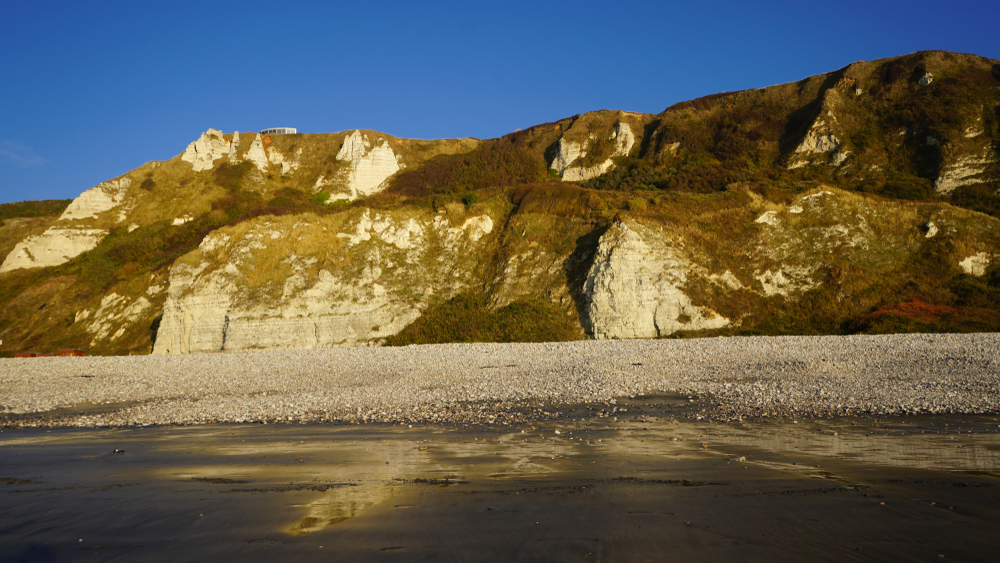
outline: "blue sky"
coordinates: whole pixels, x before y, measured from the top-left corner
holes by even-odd
[[[1000,58],[1000,4],[994,0],[879,2],[730,2],[726,1],[506,2],[214,2],[210,0],[157,2],[1,0],[0,17],[0,201],[74,197],[87,188],[150,161],[172,158],[207,128],[250,131],[276,126],[293,126],[304,132],[328,132],[363,127],[410,138],[491,137],[590,110],[613,109],[657,113],[673,103],[716,92],[767,86],[837,69],[857,60],[870,60],[934,48]]]

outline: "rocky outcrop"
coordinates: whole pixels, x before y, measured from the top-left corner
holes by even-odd
[[[576,182],[583,181],[598,177],[602,175],[614,166],[613,160],[607,159],[599,164],[587,167],[579,166],[566,169],[563,175],[563,181]]]
[[[250,162],[262,173],[267,173],[269,166],[269,160],[263,146],[263,142],[260,134],[256,134],[248,150],[244,155],[244,159]]]
[[[124,201],[126,193],[132,182],[131,178],[126,176],[105,182],[85,191],[70,203],[61,216],[59,220],[70,220],[94,218],[99,214],[119,206]]]
[[[696,330],[718,328],[728,325],[729,321],[708,308],[696,305],[683,291],[693,266],[676,244],[662,233],[636,222],[618,221],[601,237],[592,266],[587,275],[584,287],[586,301],[584,319],[585,329],[596,339],[651,338],[669,335],[681,330]]]
[[[368,345],[395,334],[418,317],[433,299],[447,299],[469,285],[482,239],[493,230],[493,220],[487,215],[469,217],[454,227],[444,216],[375,214],[367,210],[345,224],[339,216],[267,218],[212,233],[204,239],[199,249],[179,260],[171,269],[167,298],[153,353],[174,354],[261,349],[298,349]]]
[[[367,137],[356,130],[352,134],[346,137],[341,148],[336,156],[337,160],[347,162],[349,166],[347,173],[346,183],[350,192],[350,199],[371,195],[380,191],[384,188],[386,180],[400,170],[399,158],[385,140],[373,148]]]
[[[560,139],[558,152],[550,166],[561,174],[563,180],[573,182],[586,180],[598,177],[614,167],[613,157],[628,156],[635,142],[635,138],[629,125],[624,122],[620,122],[615,125],[608,140],[614,141],[615,146],[609,158],[593,166],[571,165],[586,156],[588,141],[581,143]]]
[[[987,175],[989,166],[998,163],[992,148],[987,146],[980,154],[966,155],[958,158],[943,167],[935,183],[935,189],[938,193],[946,195],[952,193],[955,189],[964,186],[997,181],[998,179]]]
[[[862,199],[839,190],[824,189],[802,196],[786,208],[763,212],[755,221],[760,227],[760,236],[751,255],[756,265],[752,276],[760,285],[758,291],[766,296],[794,297],[820,286],[817,273],[826,258],[834,254],[848,254],[859,264],[872,264],[880,258],[869,250],[873,248],[902,247],[909,234],[901,231],[893,236],[881,229],[873,228],[872,223],[881,223],[884,219],[877,207]]]
[[[287,174],[300,168],[300,159],[302,152],[301,148],[298,149],[293,157],[287,157],[279,150],[275,146],[268,147],[268,161],[279,169],[282,175]]]
[[[963,260],[959,262],[959,266],[964,273],[974,276],[984,276],[991,262],[991,254],[984,252],[980,252],[967,257]]]
[[[789,297],[819,287],[819,282],[811,278],[815,268],[807,266],[786,265],[773,271],[769,269],[753,277],[760,283],[764,297],[779,296]]]
[[[849,153],[837,151],[841,145],[841,141],[834,133],[829,122],[818,117],[795,150],[793,158],[788,168],[793,169],[802,167],[811,163],[809,157],[816,155],[831,155],[832,164],[838,166],[845,161]],[[831,121],[835,121],[835,118],[831,112],[827,114]]]
[[[240,161],[239,152],[238,152],[240,141],[239,132],[235,131],[232,138],[230,145],[228,157],[230,164],[236,164]]]
[[[213,169],[214,161],[224,157],[232,157],[232,146],[230,142],[226,141],[221,131],[209,128],[207,132],[201,134],[199,139],[189,144],[182,156],[182,160],[191,163],[195,172]]]
[[[582,144],[568,140],[564,138],[560,138],[558,142],[558,151],[549,168],[554,169],[561,175],[564,174],[567,168],[578,159],[586,155],[586,141]]]
[[[75,315],[74,322],[84,322],[85,330],[94,337],[89,345],[93,346],[103,340],[115,341],[119,338],[136,322],[146,314],[152,305],[143,295],[131,301],[128,297],[114,292],[103,297],[100,305],[95,311],[85,310],[79,312]]]
[[[0,273],[23,268],[35,268],[53,266],[62,264],[79,255],[96,247],[107,234],[104,230],[66,227],[50,227],[41,235],[29,237],[16,245],[14,249],[8,255],[0,268]]]

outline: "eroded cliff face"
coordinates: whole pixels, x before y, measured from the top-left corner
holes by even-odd
[[[60,265],[96,247],[107,234],[105,225],[123,221],[129,207],[126,202],[128,192],[133,182],[129,176],[123,176],[100,184],[85,191],[71,202],[59,218],[57,223],[40,234],[27,237],[16,245],[0,266],[0,273],[18,269],[39,268]],[[114,210],[119,212],[109,214],[105,221],[97,221],[98,216]]]
[[[210,234],[196,251],[180,259],[171,270],[167,298],[153,353],[170,354],[261,349],[300,349],[371,344],[396,333],[419,316],[432,297],[445,298],[458,293],[470,283],[484,239],[494,228],[490,215],[471,216],[454,225],[448,217],[426,213],[381,213],[365,210],[359,214],[265,218]]]
[[[124,202],[126,193],[132,182],[131,178],[126,176],[105,182],[85,191],[71,202],[60,218],[60,220],[91,219],[104,212],[119,206]]]
[[[563,136],[558,142],[558,152],[550,164],[550,168],[554,169],[561,175],[563,180],[569,182],[576,182],[583,181],[598,177],[614,167],[613,158],[628,155],[635,143],[635,137],[628,123],[621,121],[614,125],[607,139],[599,139],[596,134],[591,134],[585,139],[581,141],[574,141]],[[580,162],[588,155],[588,148],[601,141],[612,142],[614,146],[607,157],[599,162],[587,165]]]
[[[221,131],[209,128],[207,132],[201,134],[199,139],[189,144],[181,158],[184,162],[190,162],[195,172],[212,169],[216,160],[230,156],[233,146],[233,141],[225,139],[224,135]],[[236,132],[235,146],[238,146],[238,132]]]
[[[613,224],[601,238],[584,286],[587,301],[584,318],[585,327],[595,339],[653,338],[670,335],[680,330],[696,330],[720,328],[731,322],[707,307],[695,305],[683,290],[690,276],[708,274],[704,268],[692,262],[685,254],[682,241],[673,240],[659,229],[634,221],[619,221]]]
[[[916,204],[871,200],[842,190],[826,187],[801,196],[788,206],[777,206],[760,214],[754,222],[759,225],[759,237],[748,257],[753,265],[753,275],[764,295],[794,297],[821,286],[828,270],[848,264],[876,271],[900,268],[924,249],[931,239],[944,236],[955,251],[947,265],[973,275],[984,275],[993,254],[991,250],[1000,231],[1000,221],[957,208],[938,204]]]
[[[657,115],[602,110],[560,119],[483,143],[474,139],[408,140],[371,130],[295,135],[228,134],[210,128],[173,159],[149,164],[86,190],[57,219],[55,211],[43,220],[7,215],[0,297],[13,322],[0,323],[0,338],[24,347],[74,342],[97,353],[148,352],[161,309],[157,353],[372,344],[427,314],[427,327],[458,312],[443,299],[463,294],[459,302],[494,309],[539,311],[571,328],[561,337],[636,338],[705,331],[709,334],[834,332],[908,299],[922,299],[935,307],[986,308],[986,315],[934,326],[969,331],[968,319],[980,330],[1000,330],[995,273],[1000,255],[997,106],[1000,65],[990,59],[938,52],[856,64],[794,83],[718,95],[676,104]],[[96,259],[66,263],[91,250]],[[423,338],[406,332],[392,342]]]
[[[378,143],[373,147],[366,135],[362,135],[360,131],[356,130],[346,137],[341,148],[336,156],[337,160],[347,163],[346,182],[348,193],[334,195],[333,199],[345,199],[352,200],[379,192],[384,188],[386,180],[400,170],[399,158],[384,139],[378,139]]]
[[[29,237],[16,245],[0,266],[0,273],[22,268],[38,268],[62,264],[75,257],[97,246],[106,235],[106,231],[99,229],[93,229],[53,226],[40,235]]]

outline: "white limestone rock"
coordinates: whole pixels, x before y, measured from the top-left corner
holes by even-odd
[[[981,118],[977,118],[976,123],[966,128],[964,132],[964,138],[975,138],[983,134],[984,130],[981,124]]]
[[[873,248],[901,247],[908,244],[909,235],[903,232],[875,229],[870,224],[883,222],[884,211],[869,201],[840,190],[822,189],[802,196],[784,209],[765,211],[756,221],[760,226],[758,239],[749,245],[748,257],[752,263],[756,262],[752,276],[757,283],[755,291],[765,296],[782,296],[793,299],[821,285],[823,279],[819,274],[826,257],[832,254],[845,254],[858,263],[880,263],[869,250]]]
[[[342,242],[311,245],[305,241],[330,241],[329,230],[341,224],[338,217],[303,220],[292,218],[264,218],[209,234],[196,251],[177,261],[171,270],[163,314],[153,354],[175,354],[262,349],[297,349],[372,345],[397,332],[420,316],[432,295],[445,300],[463,290],[472,281],[476,259],[469,256],[480,251],[484,236],[493,230],[493,220],[485,215],[467,218],[461,226],[453,226],[443,217],[382,214],[367,210],[335,235]],[[280,280],[259,286],[252,281],[264,270],[272,271],[283,268]],[[272,262],[275,250],[285,257],[278,264]]]
[[[608,159],[601,163],[590,167],[577,166],[566,169],[563,175],[563,181],[572,182],[584,181],[601,176],[615,166],[612,160]]]
[[[284,175],[299,169],[302,151],[301,147],[295,152],[294,156],[286,158],[282,151],[271,145],[268,149],[268,161],[273,165],[279,167],[280,173]]]
[[[228,155],[228,159],[231,164],[237,164],[240,160],[239,152],[238,152],[240,140],[239,133],[238,131],[235,131],[231,141]]]
[[[255,136],[248,151],[244,155],[244,159],[254,164],[257,169],[262,173],[266,173],[269,168],[269,159],[264,149],[262,139],[260,134],[255,134]]]
[[[53,266],[62,264],[79,255],[96,247],[107,234],[105,230],[67,227],[50,227],[43,234],[29,237],[15,246],[0,267],[0,273],[23,268],[35,268]]]
[[[95,346],[101,341],[114,341],[120,337],[133,325],[144,316],[144,314],[152,305],[143,295],[131,302],[126,296],[112,293],[102,298],[101,306],[91,315],[89,311],[83,311],[84,315],[78,314],[75,323],[84,320],[89,320],[84,329],[93,336],[90,345]]]
[[[984,276],[991,262],[991,254],[984,252],[980,252],[969,256],[959,262],[959,266],[965,274],[979,277]]]
[[[833,128],[821,117],[816,120],[795,150],[788,169],[794,169],[806,166],[812,163],[812,157],[819,155],[830,155],[830,162],[837,167],[845,161],[850,151],[837,151],[841,146],[841,141],[834,133]],[[835,123],[836,119],[829,110],[826,115]]]
[[[225,140],[223,133],[218,130],[210,128],[207,132],[201,134],[198,140],[189,144],[181,158],[185,161],[191,163],[195,172],[213,169],[214,161],[224,157],[231,156],[231,143]]]
[[[346,137],[341,148],[336,156],[336,159],[350,163],[347,173],[347,185],[351,194],[350,199],[372,195],[384,189],[386,180],[400,170],[399,159],[387,142],[383,140],[380,144],[368,150],[371,145],[367,138],[362,136],[359,130],[355,130],[352,134]]]
[[[946,195],[951,194],[955,189],[964,186],[997,181],[997,179],[986,174],[990,165],[994,164],[998,161],[992,152],[992,147],[986,147],[981,154],[965,155],[944,166],[935,182],[935,192]]]
[[[795,150],[796,153],[807,154],[832,153],[838,149],[840,145],[840,141],[831,131],[823,119],[818,119],[813,125],[803,140]]]
[[[629,125],[624,122],[619,122],[615,126],[608,140],[615,140],[615,148],[611,156],[601,163],[587,167],[581,166],[571,167],[573,162],[586,156],[586,143],[581,144],[560,139],[559,144],[559,152],[549,167],[556,169],[561,174],[564,181],[583,181],[599,177],[615,166],[612,158],[628,155],[635,143],[635,138]]]
[[[755,220],[755,223],[760,224],[765,224],[774,227],[778,227],[781,223],[777,211],[772,210],[764,213]],[[797,212],[801,214],[801,206]]]
[[[102,183],[85,191],[79,196],[73,200],[60,217],[60,221],[93,218],[99,214],[119,206],[124,201],[128,189],[132,183],[132,179],[126,176]]]
[[[653,338],[668,335],[681,330],[696,330],[718,328],[728,325],[730,321],[707,308],[695,305],[683,291],[693,266],[674,243],[661,233],[638,223],[618,221],[600,238],[593,265],[588,273],[584,286],[586,301],[583,321],[585,328],[595,339]]]
[[[559,150],[557,154],[550,165],[550,168],[554,169],[562,176],[571,163],[586,155],[586,142],[582,144],[570,141],[560,137],[559,144]]]
[[[630,152],[635,142],[635,138],[629,125],[623,122],[620,122],[616,125],[611,137],[616,140],[616,147],[614,156],[627,156]]]
[[[764,295],[768,297],[778,295],[787,297],[819,287],[820,284],[812,279],[813,268],[804,267],[786,266],[775,271],[767,270],[753,277],[761,284]]]
[[[933,81],[933,75],[927,71],[917,82],[922,86],[929,86]]]

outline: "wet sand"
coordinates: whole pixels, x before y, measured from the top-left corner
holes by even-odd
[[[750,423],[699,421],[688,416],[706,406],[680,395],[664,395],[558,407],[558,418],[515,426],[372,424],[230,424],[107,429],[43,428],[4,429],[0,434],[0,552],[10,561],[167,561],[196,560],[282,561],[805,561],[992,561],[1000,545],[1000,415],[936,415],[880,418],[783,418]]]

